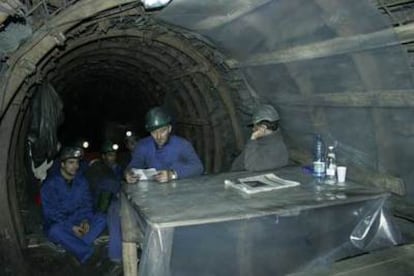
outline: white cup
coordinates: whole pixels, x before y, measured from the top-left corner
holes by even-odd
[[[345,166],[337,166],[337,177],[338,183],[344,183],[346,178],[346,173],[347,167]]]

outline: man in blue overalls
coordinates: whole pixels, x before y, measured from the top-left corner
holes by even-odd
[[[171,117],[165,110],[160,107],[154,107],[146,114],[145,125],[146,129],[151,135],[138,141],[132,154],[132,159],[125,171],[125,179],[128,184],[136,183],[140,178],[133,173],[133,169],[144,169],[155,168],[157,172],[153,179],[158,182],[167,182],[176,179],[194,177],[202,174],[204,170],[203,165],[190,142],[183,138],[172,134]],[[121,236],[116,240],[121,244]]]
[[[155,107],[146,114],[146,129],[151,135],[139,140],[133,152],[131,161],[127,168],[125,175],[127,183],[134,183],[138,181],[138,176],[134,175],[131,169],[134,168],[142,169],[155,168],[158,173],[154,179],[159,182],[167,182],[174,179],[193,177],[203,173],[203,166],[191,143],[181,137],[171,134],[172,128],[170,115],[165,110],[160,107]]]
[[[84,263],[94,254],[94,248],[93,244],[96,238],[102,233],[106,226],[106,217],[102,214],[94,214],[93,209],[93,201],[89,191],[89,185],[83,175],[78,172],[79,168],[79,160],[81,156],[81,152],[78,148],[70,147],[62,149],[60,156],[60,169],[59,173],[54,174],[47,178],[43,184],[41,191],[42,202],[44,221],[44,230],[49,240],[60,245],[75,256],[79,262]]]

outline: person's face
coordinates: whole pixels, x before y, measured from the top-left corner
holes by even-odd
[[[251,140],[255,140],[267,135],[267,127],[265,125],[261,124],[254,124],[252,128]]]
[[[112,166],[116,163],[116,160],[117,154],[114,150],[113,152],[109,152],[102,154],[102,158],[105,164],[111,167]]]
[[[126,146],[129,151],[133,151],[134,149],[136,144],[136,140],[134,139],[128,139],[126,142]]]
[[[256,132],[264,131],[266,128],[267,127],[261,124],[254,124],[252,127],[252,131],[253,133]]]
[[[79,159],[75,158],[70,158],[66,160],[61,162],[61,170],[63,174],[66,178],[73,178],[76,174],[79,168]]]
[[[169,136],[171,132],[171,125],[169,125],[155,130],[151,132],[151,135],[155,141],[158,146],[158,147],[162,147],[168,140]]]

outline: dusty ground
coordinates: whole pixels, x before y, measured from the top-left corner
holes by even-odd
[[[122,271],[121,266],[116,266],[105,257],[104,251],[104,247],[100,245],[98,256],[88,263],[81,266],[70,254],[56,252],[50,248],[44,247],[40,247],[33,249],[26,250],[26,260],[27,260],[31,276],[68,275],[75,276],[92,275],[122,275]]]

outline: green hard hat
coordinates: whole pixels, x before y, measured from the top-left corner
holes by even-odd
[[[262,104],[257,107],[253,113],[252,120],[252,125],[258,123],[262,121],[270,121],[268,122],[278,121],[280,118],[278,113],[274,107],[270,105],[266,104]]]
[[[119,146],[117,144],[110,142],[112,141],[107,140],[106,142],[105,140],[101,146],[101,153],[113,152],[118,150]]]
[[[151,132],[162,127],[169,125],[171,122],[171,118],[170,116],[163,108],[159,107],[155,107],[148,111],[146,115],[145,123],[145,127],[148,132]]]

